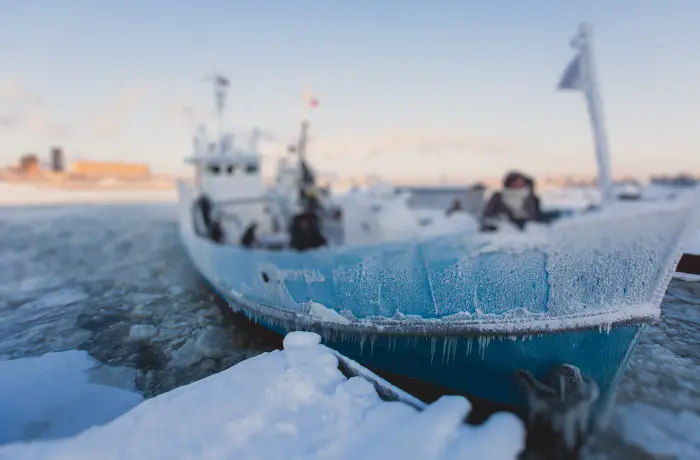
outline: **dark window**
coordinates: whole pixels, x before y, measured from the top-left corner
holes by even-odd
[[[212,175],[218,175],[221,171],[221,167],[220,169],[219,165],[211,164],[212,165],[207,165],[206,170],[206,172]]]
[[[246,167],[246,173],[251,174],[255,174],[258,172],[259,168],[257,164],[248,164]]]
[[[236,166],[234,165],[228,165],[226,170],[229,176],[234,174],[236,170]]]

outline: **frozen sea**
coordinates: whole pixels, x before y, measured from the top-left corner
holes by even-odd
[[[281,347],[281,338],[236,315],[226,314],[226,306],[215,297],[187,259],[179,241],[174,205],[168,203],[112,204],[83,204],[42,205],[0,208],[0,360],[37,356],[53,351],[84,350],[101,363],[121,370],[108,375],[115,386],[132,387],[148,398],[205,377],[265,351]],[[595,437],[585,457],[593,459],[700,459],[700,281],[673,279],[664,300],[661,322],[648,330],[634,354],[618,394],[618,405],[609,428]]]

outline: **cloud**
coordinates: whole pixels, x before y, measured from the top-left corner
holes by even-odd
[[[385,132],[367,136],[320,136],[311,138],[309,148],[315,158],[326,160],[350,159],[359,160],[368,160],[380,156],[401,155],[414,154],[420,156],[425,156],[460,153],[491,156],[496,155],[500,156],[533,149],[524,142],[511,142],[485,136],[478,136],[459,132],[419,131],[412,129],[404,129]]]
[[[32,133],[41,136],[68,136],[72,134],[73,130],[69,123],[56,119],[47,109],[39,108],[40,109],[30,110],[23,116],[22,121],[23,125]]]
[[[19,82],[12,80],[0,81],[0,106],[4,108],[0,116],[0,127],[11,129],[26,129],[32,134],[38,136],[68,136],[72,131],[69,124],[62,120],[50,110],[41,98]]]
[[[125,90],[119,94],[111,101],[104,106],[96,110],[90,117],[88,122],[94,134],[98,137],[104,138],[117,136],[127,127],[133,116],[140,107],[146,96],[146,89],[141,86],[133,86]]]
[[[34,109],[44,107],[45,105],[41,98],[40,98],[23,85],[15,80],[4,80],[0,82],[0,103],[8,105],[15,105],[25,109]]]
[[[18,116],[14,114],[8,113],[0,113],[0,128],[12,128],[18,125],[19,121],[20,121]]]

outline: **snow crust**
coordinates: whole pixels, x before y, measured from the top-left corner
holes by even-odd
[[[74,436],[91,427],[103,424],[130,410],[142,401],[142,396],[128,390],[129,378],[133,384],[133,373],[123,373],[117,368],[100,365],[85,352],[75,350],[57,353],[50,353],[37,357],[0,361],[0,445],[17,441],[44,440]]]
[[[193,458],[270,460],[279,459],[383,459],[396,458],[421,460],[465,458],[515,459],[523,447],[525,431],[521,421],[512,414],[503,413],[492,416],[485,424],[473,427],[462,423],[470,408],[469,401],[459,396],[446,396],[421,411],[401,402],[387,402],[380,399],[371,383],[360,377],[346,378],[338,369],[338,358],[312,334],[293,332],[285,338],[285,349],[260,355],[213,376],[146,401],[114,421],[70,439],[39,443],[16,444],[0,447],[0,460],[53,459],[187,459]]]

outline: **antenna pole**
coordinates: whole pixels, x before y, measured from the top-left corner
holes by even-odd
[[[249,150],[252,152],[257,152],[260,138],[261,134],[260,129],[256,127],[252,132],[249,139]]]
[[[582,23],[579,28],[578,42],[573,44],[581,54],[581,75],[590,122],[594,140],[595,150],[598,167],[598,183],[602,196],[602,202],[604,206],[609,204],[614,200],[612,185],[612,180],[609,149],[604,117],[602,98],[600,94],[594,59],[592,40],[592,28],[590,24]]]
[[[212,72],[214,73],[205,79],[213,82],[214,96],[215,109],[217,121],[217,127],[219,142],[223,139],[224,132],[223,131],[223,121],[227,92],[230,86],[230,80],[217,72]]]

